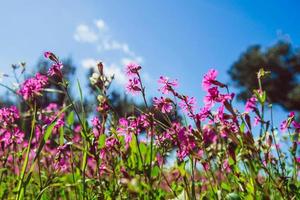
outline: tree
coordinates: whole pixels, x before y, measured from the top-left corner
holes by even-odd
[[[231,67],[229,71],[228,71],[235,86],[239,87],[240,91],[237,96],[241,100],[246,100],[252,94],[252,90],[258,88],[258,83],[256,73],[261,68],[271,72],[270,76],[263,80],[263,87],[267,92],[270,101],[281,106],[287,110],[291,110],[300,111],[300,81],[299,77],[300,71],[300,50],[292,47],[291,43],[284,41],[279,41],[274,45],[264,50],[260,45],[254,45],[248,48]]]

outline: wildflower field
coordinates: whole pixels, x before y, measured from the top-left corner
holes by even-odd
[[[89,81],[94,88],[98,102],[94,110],[96,114],[91,118],[85,108],[84,95],[88,94],[78,81],[75,89],[80,99],[74,99],[70,93],[70,83],[62,72],[63,64],[53,52],[44,52],[45,59],[53,63],[46,74],[33,74],[22,81],[17,89],[0,83],[23,104],[3,107],[0,101],[0,195],[1,199],[170,199],[245,199],[249,200],[264,199],[300,199],[300,140],[299,136],[300,124],[292,111],[281,124],[274,124],[272,106],[264,89],[263,80],[271,73],[262,69],[257,73],[257,88],[242,110],[237,110],[234,104],[235,94],[231,92],[227,85],[218,81],[218,71],[210,69],[199,82],[199,92],[205,92],[204,105],[196,103],[196,98],[181,93],[178,81],[164,76],[158,77],[159,96],[149,99],[141,77],[142,67],[132,62],[126,66],[124,72],[129,79],[125,89],[129,95],[143,99],[144,105],[143,109],[136,107],[134,111],[123,116],[119,116],[110,100],[110,88],[113,77],[105,76],[105,66],[99,62],[97,66],[98,71],[91,76]],[[46,107],[41,106],[41,98],[47,93],[57,93],[65,95],[63,106],[50,101]],[[48,88],[50,83],[56,85],[58,89]]]

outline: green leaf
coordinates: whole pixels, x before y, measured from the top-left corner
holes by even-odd
[[[81,86],[79,81],[77,78],[77,85],[79,90],[80,96],[80,100],[82,103],[83,99],[83,98]]]
[[[104,147],[105,145],[106,135],[105,134],[101,134],[99,137],[99,141],[98,148],[100,149]]]
[[[253,180],[251,178],[250,180],[246,185],[246,186],[248,193],[253,194],[254,194]]]
[[[240,130],[243,134],[244,133],[245,125],[245,123],[243,121],[240,126]]]
[[[74,121],[74,111],[70,112],[67,118],[67,123],[69,126],[73,125]]]
[[[226,195],[226,199],[229,200],[241,200],[240,196],[236,193],[228,193],[230,194]]]
[[[223,182],[221,185],[222,189],[226,190],[227,191],[231,191],[231,189],[230,185],[226,184],[228,183]]]
[[[151,177],[155,177],[159,175],[160,169],[157,165],[153,167],[151,173]]]
[[[64,128],[62,127],[61,126],[59,130],[60,136],[59,141],[60,145],[63,145],[64,143]]]
[[[47,128],[44,135],[44,138],[43,138],[45,142],[48,140],[51,134],[53,129],[54,129],[55,125],[56,125],[55,122],[52,122]]]

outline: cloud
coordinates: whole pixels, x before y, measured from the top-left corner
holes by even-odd
[[[122,85],[126,84],[127,77],[126,77],[123,69],[128,63],[133,62],[140,64],[142,64],[144,61],[143,57],[139,55],[131,49],[128,43],[123,41],[119,41],[118,39],[114,38],[106,22],[102,19],[94,20],[94,24],[90,26],[83,24],[78,25],[76,29],[74,34],[74,38],[77,42],[86,43],[92,43],[95,47],[97,51],[102,53],[106,52],[114,58],[113,62],[104,63],[104,72],[108,75],[114,75],[116,83]],[[97,60],[93,58],[86,58],[81,61],[81,64],[84,68],[97,70]],[[150,75],[144,73],[145,81],[150,81]]]
[[[121,85],[125,85],[127,81],[127,77],[126,77],[124,72],[117,64],[113,63],[112,64],[104,68],[104,73],[109,76],[115,75],[114,76],[114,78],[117,84]]]
[[[94,25],[97,30],[98,31],[94,31],[94,27],[91,27],[85,24],[82,24],[78,25],[75,31],[74,35],[74,39],[79,42],[88,43],[94,43],[98,51],[102,52],[105,51],[118,51],[124,54],[124,56],[130,57],[134,60],[141,60],[136,58],[141,57],[139,56],[130,48],[128,43],[126,42],[122,42],[114,38],[112,34],[110,33],[109,28],[103,19],[96,19],[98,20],[94,20]]]
[[[85,59],[81,61],[81,65],[85,68],[90,69],[90,68],[97,69],[97,60],[96,60],[92,58],[88,58],[86,59]]]
[[[105,22],[103,21],[105,20],[99,19],[98,20],[94,20],[96,21],[94,22],[97,28],[101,31],[109,30],[108,29],[108,28]]]
[[[134,63],[141,64],[143,63],[143,59],[144,58],[140,57],[137,56],[133,58],[129,57],[125,57],[121,58],[121,64],[122,66],[126,66],[128,64],[133,62]]]
[[[78,25],[75,31],[74,35],[74,39],[79,42],[83,42],[90,43],[96,42],[98,39],[98,35],[86,25],[82,24],[81,24],[79,25]]]

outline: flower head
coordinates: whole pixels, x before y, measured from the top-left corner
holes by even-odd
[[[202,86],[204,90],[208,90],[211,85],[216,81],[216,76],[217,78],[218,72],[216,70],[212,69],[210,70],[209,70],[207,74],[205,74],[203,79],[202,82]]]
[[[42,91],[48,83],[48,78],[45,76],[38,73],[37,72],[36,76],[28,79],[22,84],[20,89],[18,92],[24,99],[25,100],[30,100],[35,98],[38,96],[40,96]]]
[[[167,94],[174,89],[172,88],[178,86],[178,81],[176,80],[172,80],[172,81],[168,79],[170,78],[161,76],[159,80],[158,81],[159,84],[161,84],[161,86],[159,90],[160,91],[164,94]]]
[[[127,64],[126,69],[126,73],[129,77],[130,76],[137,74],[138,72],[141,68],[141,66],[135,63],[129,63],[130,64]]]
[[[183,112],[187,113],[189,116],[193,116],[196,108],[196,101],[195,97],[183,96],[183,98],[179,103],[180,108],[184,111]]]
[[[135,77],[131,79],[130,78],[127,84],[126,89],[128,93],[135,94],[141,91],[142,90],[140,84],[140,80],[137,78]]]
[[[246,103],[245,110],[247,112],[249,112],[255,109],[256,108],[256,104],[257,100],[256,97],[252,97],[248,99]]]
[[[172,108],[173,108],[172,105],[172,101],[168,98],[161,97],[159,98],[155,97],[153,98],[154,106],[155,108],[160,110],[163,113],[167,113],[171,112]]]
[[[52,76],[56,75],[61,78],[62,76],[62,71],[61,71],[63,67],[63,64],[59,62],[60,63],[56,63],[52,64],[52,65],[49,69],[47,74],[50,76]]]

